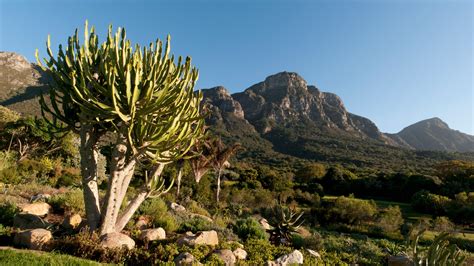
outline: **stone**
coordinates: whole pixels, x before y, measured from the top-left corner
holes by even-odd
[[[111,233],[109,233],[102,236],[100,240],[100,244],[102,247],[109,248],[120,248],[125,247],[129,249],[133,249],[135,245],[135,241],[133,239],[126,235],[121,233],[115,232]]]
[[[226,266],[231,266],[235,265],[236,261],[236,258],[234,254],[231,250],[227,249],[222,249],[220,250],[215,250],[214,253],[218,257],[223,261]]]
[[[238,248],[234,250],[233,253],[236,258],[236,259],[240,260],[244,260],[246,259],[248,254],[247,253],[244,249],[240,248]]]
[[[203,265],[195,259],[193,255],[187,252],[186,252],[179,254],[174,260],[175,266],[188,266],[199,265]]]
[[[300,251],[296,250],[295,249],[292,253],[282,256],[275,260],[274,262],[276,265],[283,266],[295,264],[303,264],[303,255]]]
[[[21,212],[24,213],[31,214],[39,216],[44,216],[48,214],[51,211],[52,207],[48,204],[44,202],[35,202],[37,203],[23,204],[19,206]]]
[[[35,195],[30,198],[30,202],[34,202],[42,200],[46,200],[52,197],[50,196],[52,195],[45,193],[40,193]]]
[[[150,218],[146,216],[140,216],[138,219],[138,220],[135,225],[135,227],[141,230],[147,229],[149,224],[150,224]]]
[[[29,248],[29,249],[40,250],[44,248],[51,241],[53,237],[51,232],[49,230],[43,229],[32,229],[28,230],[17,232],[14,238],[14,243],[17,245]]]
[[[16,214],[13,220],[13,227],[15,227],[21,229],[31,229],[42,228],[46,228],[50,225],[46,222],[40,217],[36,215],[32,214],[22,213],[18,213],[20,214]]]
[[[185,212],[186,210],[187,209],[183,206],[179,204],[173,202],[173,203],[170,204],[170,207],[173,211],[178,212]]]
[[[272,229],[271,228],[271,227],[268,222],[267,219],[263,218],[262,217],[259,221],[259,222],[263,229],[268,230]]]
[[[141,231],[139,238],[144,241],[152,241],[164,239],[166,238],[166,233],[164,229],[162,228],[157,228],[155,229],[146,229]]]
[[[321,258],[321,256],[318,252],[311,249],[306,249],[310,255],[311,255],[316,258]]]
[[[185,245],[193,247],[193,246],[198,245],[202,245],[217,246],[219,243],[217,232],[213,230],[209,231],[204,231],[191,235],[187,234],[178,239],[177,243],[180,245]]]
[[[62,224],[63,227],[67,229],[75,229],[79,227],[82,221],[82,219],[80,215],[78,214],[71,214],[66,216]]]
[[[388,266],[411,266],[415,264],[413,262],[408,256],[404,255],[398,255],[396,256],[392,256],[388,257]]]

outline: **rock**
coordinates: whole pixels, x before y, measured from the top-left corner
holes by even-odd
[[[173,211],[178,212],[185,212],[186,210],[187,209],[183,206],[179,204],[173,202],[173,203],[170,204],[170,207]]]
[[[306,238],[312,236],[311,232],[306,228],[302,226],[301,226],[297,229],[297,233],[304,238]]]
[[[240,260],[244,260],[246,259],[248,254],[247,253],[244,249],[240,248],[238,248],[234,250],[233,253],[236,258],[236,259]]]
[[[310,249],[306,249],[310,255],[311,255],[316,258],[321,258],[321,255],[316,251]]]
[[[125,247],[129,249],[133,249],[135,245],[135,241],[128,236],[124,234],[116,232],[112,233],[109,233],[102,236],[100,240],[101,240],[100,244],[102,247],[109,248],[121,248],[125,246]]]
[[[193,255],[187,252],[186,252],[179,254],[174,260],[175,266],[187,266],[198,265],[202,265],[201,263],[196,260],[195,259]]]
[[[138,219],[137,223],[136,221],[135,227],[141,230],[147,229],[150,222],[150,218],[146,216],[140,216]]]
[[[189,214],[191,218],[199,218],[207,221],[211,223],[213,222],[212,218],[208,217],[204,215],[193,213],[191,213]]]
[[[42,228],[46,228],[50,225],[38,216],[33,214],[22,213],[18,213],[20,214],[15,215],[13,222],[13,227],[14,227],[22,229],[31,229]]]
[[[48,204],[44,202],[35,202],[37,203],[23,204],[19,206],[21,212],[35,215],[40,216],[44,216],[46,215],[51,211],[52,207]]]
[[[263,229],[268,230],[272,229],[271,228],[271,227],[268,222],[265,218],[261,218],[259,221],[259,222]]]
[[[144,241],[151,241],[165,239],[166,237],[166,233],[164,229],[162,228],[157,228],[155,229],[148,229],[142,230],[141,234],[140,234],[139,238]]]
[[[78,214],[72,214],[66,216],[62,224],[63,227],[67,229],[74,229],[78,228],[82,221],[82,219],[80,215]]]
[[[303,255],[300,251],[296,250],[295,250],[291,253],[280,257],[274,261],[275,265],[283,266],[295,264],[303,264]]]
[[[226,266],[231,266],[235,265],[236,261],[236,258],[234,254],[231,250],[227,249],[222,249],[220,250],[215,250],[214,253],[218,257],[224,262]]]
[[[39,250],[45,247],[52,239],[52,234],[49,230],[43,229],[29,229],[31,230],[21,231],[16,234],[14,238],[14,243],[17,245],[26,247],[30,249]]]
[[[413,262],[408,256],[404,255],[399,255],[397,256],[392,256],[388,257],[388,266],[410,266],[414,265]]]
[[[210,231],[205,231],[199,232],[193,235],[189,235],[187,234],[179,239],[178,239],[177,243],[180,245],[185,245],[193,247],[193,246],[198,245],[204,245],[215,246],[219,244],[218,236],[216,231],[212,230]]]
[[[30,202],[34,202],[42,200],[46,200],[52,197],[50,196],[52,195],[45,193],[40,193],[35,195],[30,198]]]

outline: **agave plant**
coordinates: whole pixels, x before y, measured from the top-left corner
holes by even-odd
[[[270,234],[270,240],[273,244],[278,245],[289,245],[291,242],[293,233],[296,233],[299,228],[303,223],[304,221],[301,219],[304,213],[305,212],[298,212],[294,209],[289,208],[281,205],[277,205],[273,210],[273,216],[270,222],[272,229],[268,230]]]
[[[434,240],[426,252],[420,252],[418,247],[418,243],[421,236],[424,232],[424,230],[422,230],[415,235],[414,239],[409,242],[413,260],[415,266],[429,266],[433,265],[440,266],[458,266],[463,265],[466,258],[462,253],[460,249],[454,244],[450,244],[448,238],[450,234],[446,232],[439,234]]]

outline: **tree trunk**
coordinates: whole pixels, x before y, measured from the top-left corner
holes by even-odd
[[[98,139],[98,134],[96,133],[91,125],[83,125],[80,130],[80,137],[81,141],[80,145],[81,165],[82,182],[84,199],[87,220],[91,231],[96,230],[99,225],[101,217],[97,181],[97,169],[98,151],[96,146]]]
[[[115,146],[112,152],[112,155],[110,167],[110,175],[106,194],[102,212],[102,222],[100,231],[100,235],[102,235],[116,231],[115,225],[122,202],[119,199],[121,195],[121,191],[123,180],[125,177],[124,168],[126,164],[127,144],[125,133],[119,132]]]
[[[180,167],[178,171],[177,178],[177,196],[179,196],[180,192],[181,181],[182,175],[182,167]]]
[[[220,191],[221,175],[221,169],[218,169],[217,180],[217,188],[216,197],[217,203],[219,203]]]

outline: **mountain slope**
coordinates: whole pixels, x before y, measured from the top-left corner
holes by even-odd
[[[457,151],[462,152],[474,152],[474,136],[469,135],[450,128],[445,122],[438,118],[433,118],[421,121],[407,127],[398,133],[390,136],[396,142],[404,146],[409,145],[409,147],[419,150]]]

